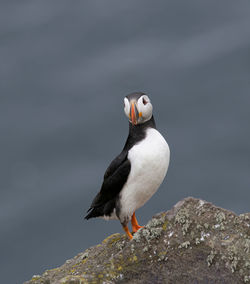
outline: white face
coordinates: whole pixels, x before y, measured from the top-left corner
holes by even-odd
[[[152,112],[153,108],[149,98],[147,95],[143,95],[137,100],[139,101],[133,100],[129,101],[127,97],[124,98],[124,111],[130,122],[134,124],[140,124],[145,122],[152,118]]]

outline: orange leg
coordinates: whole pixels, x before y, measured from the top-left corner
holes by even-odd
[[[133,238],[133,237],[128,228],[128,226],[123,226],[123,228],[130,240]]]
[[[133,232],[135,233],[136,232],[141,228],[142,228],[144,227],[139,225],[135,216],[135,212],[134,212],[131,219],[132,229]]]

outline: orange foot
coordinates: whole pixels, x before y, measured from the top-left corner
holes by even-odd
[[[135,212],[134,212],[131,219],[132,229],[132,230],[134,233],[138,231],[139,229],[144,227],[145,226],[141,226],[139,225],[135,216]]]
[[[133,238],[133,237],[128,228],[128,226],[123,226],[123,228],[130,240]]]

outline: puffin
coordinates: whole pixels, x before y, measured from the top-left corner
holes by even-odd
[[[144,205],[153,195],[157,190],[163,181],[168,169],[170,157],[170,150],[167,142],[157,129],[153,115],[153,108],[149,96],[142,92],[136,92],[128,95],[124,98],[124,111],[129,121],[129,133],[124,147],[119,155],[111,162],[104,175],[103,182],[100,190],[95,197],[85,217],[87,220],[91,218],[101,217],[107,220],[114,219],[118,219],[129,239],[133,238],[128,226],[130,220],[132,227],[132,234],[144,227],[139,225],[135,215],[135,211]]]

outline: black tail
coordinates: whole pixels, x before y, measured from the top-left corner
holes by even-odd
[[[86,212],[90,212],[83,218],[87,220],[89,220],[87,219],[98,217],[103,215],[102,212],[99,211],[103,211],[99,209],[101,208],[91,208]]]
[[[90,209],[86,212],[88,213],[85,217],[87,220],[91,218],[107,216],[110,216],[114,210],[115,206],[116,199],[111,199],[111,200],[107,202],[104,204],[99,205],[98,207],[91,205]]]

